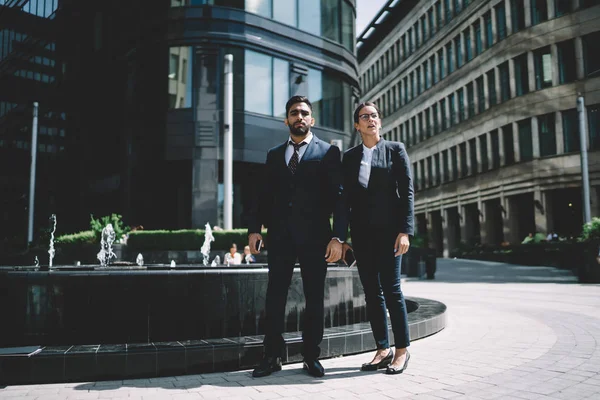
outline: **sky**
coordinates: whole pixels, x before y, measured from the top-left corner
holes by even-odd
[[[388,0],[357,0],[356,4],[357,4],[356,32],[357,37],[362,33],[365,28],[377,14],[379,11]]]

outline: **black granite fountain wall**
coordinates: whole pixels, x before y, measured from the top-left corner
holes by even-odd
[[[29,383],[111,379],[211,372],[249,368],[256,363],[262,351],[262,339],[268,270],[260,266],[233,268],[203,268],[180,265],[173,269],[167,268],[120,269],[60,268],[49,271],[20,270],[15,268],[0,267],[0,383]],[[322,358],[355,353],[376,348],[367,319],[363,293],[356,268],[329,267],[327,277],[325,299],[325,335],[322,345]],[[285,362],[301,361],[300,351],[304,301],[300,274],[298,269],[294,274],[286,309],[286,347]],[[444,304],[432,300],[408,298],[410,339],[415,340],[432,334],[444,328],[446,319]]]

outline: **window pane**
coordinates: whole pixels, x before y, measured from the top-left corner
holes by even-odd
[[[587,112],[588,120],[588,129],[590,145],[590,149],[596,150],[600,149],[600,105],[587,106],[588,114]]]
[[[495,70],[491,69],[488,73],[487,71],[488,87],[488,91],[489,101],[490,107],[496,104],[497,104],[496,82],[495,81]]]
[[[348,50],[352,51],[354,50],[355,36],[354,30],[355,24],[355,20],[354,13],[352,8],[346,1],[342,0],[342,22],[341,26],[342,30],[342,43]]]
[[[505,162],[506,165],[510,165],[515,162],[514,153],[514,142],[512,125],[507,125],[502,128]]]
[[[246,4],[245,10],[249,12],[257,14],[268,18],[272,18],[271,9],[272,7],[271,0],[246,0],[245,6]]]
[[[527,57],[527,54],[522,54],[524,55],[519,56],[514,59],[515,67],[516,94],[519,96],[526,94],[529,92]]]
[[[571,40],[570,40],[557,44],[558,55],[559,71],[559,82],[560,84],[572,82],[576,80],[575,61],[575,53],[574,42]]]
[[[289,83],[289,62],[274,58],[273,66],[273,116],[286,117],[285,110],[285,105],[290,96]]]
[[[169,108],[187,108],[192,106],[192,47],[185,46],[183,47],[172,47],[169,49],[170,57],[168,81]]]
[[[491,167],[492,169],[499,168],[500,166],[499,140],[498,130],[494,130],[490,132],[490,136],[492,153]]]
[[[531,8],[532,26],[548,20],[547,0],[531,0]]]
[[[497,26],[497,30],[498,40],[502,40],[506,38],[506,22],[505,7],[504,2],[502,2],[497,6],[495,8]]]
[[[477,85],[478,107],[478,113],[482,113],[485,109],[485,98],[484,85],[484,81],[483,77],[479,77],[476,81]]]
[[[550,47],[546,47],[535,52],[534,56],[535,64],[536,82],[536,86],[537,90],[552,86],[552,63]]]
[[[467,62],[471,60],[472,60],[473,56],[471,48],[471,43],[470,30],[468,29],[464,31],[463,30],[464,45],[464,49],[466,56]]]
[[[245,110],[248,111],[268,115],[272,115],[273,108],[272,93],[272,60],[269,56],[247,50],[245,52],[245,90],[244,95]]]
[[[533,151],[531,129],[531,119],[527,119],[518,122],[519,148],[521,161],[529,161],[533,159]]]
[[[475,49],[476,55],[477,55],[481,54],[483,49],[482,48],[483,45],[482,40],[481,26],[479,22],[478,22],[474,24],[475,34]]]
[[[489,167],[488,162],[487,141],[487,137],[484,133],[484,135],[479,136],[480,151],[481,157],[481,168],[482,172],[488,171]]]
[[[486,12],[488,13],[484,14],[485,29],[486,43],[486,47],[488,48],[492,47],[493,43],[493,36],[492,23],[491,12]]]
[[[340,25],[338,9],[338,0],[322,0],[322,13],[321,20],[322,32],[322,36],[340,43]]]
[[[296,26],[297,22],[297,4],[296,0],[277,0],[273,2],[273,19],[278,21],[292,26]]]
[[[510,99],[510,82],[508,62],[504,62],[499,66],[500,82],[500,97],[501,103]]]
[[[457,68],[459,68],[463,65],[462,60],[462,47],[460,38],[460,34],[459,36],[455,37],[454,41],[455,55],[457,66]]]
[[[525,21],[524,4],[523,0],[511,0],[511,11],[512,27],[513,33],[517,32],[525,28]]]
[[[539,136],[540,156],[547,156],[556,154],[556,147],[555,124],[555,117],[554,113],[551,113],[538,117],[539,132]]]
[[[580,149],[580,143],[578,121],[578,114],[576,109],[572,109],[570,110],[566,110],[562,112],[563,136],[564,148],[564,152],[567,153],[581,150]]]
[[[321,35],[321,4],[320,0],[302,0],[302,6],[301,13],[302,17],[297,19],[299,22],[298,27],[302,30],[313,34],[319,36]]]
[[[600,43],[600,32],[594,32],[594,33],[583,36],[582,41],[583,41],[584,53],[585,68],[586,76],[590,77],[594,76],[599,76],[600,72],[600,51],[597,50],[598,43]]]
[[[309,69],[308,76],[308,97],[311,102],[313,106],[313,116],[315,119],[317,125],[321,124],[322,113],[321,113],[323,93],[322,88],[322,74],[320,70]]]
[[[322,108],[321,125],[327,127],[343,130],[343,117],[344,115],[342,107],[343,103],[342,94],[342,81],[338,78],[327,74],[323,74],[322,103]]]

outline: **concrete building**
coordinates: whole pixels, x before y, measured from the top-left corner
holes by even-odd
[[[352,112],[358,96],[358,65],[355,55],[355,0],[65,0],[0,0],[0,166],[0,198],[2,209],[0,224],[0,251],[7,241],[23,243],[27,222],[32,103],[39,102],[41,115],[35,225],[36,232],[47,227],[47,219],[52,212],[58,216],[60,234],[86,229],[92,212],[96,217],[119,212],[127,225],[142,225],[147,229],[203,228],[206,222],[222,225],[223,177],[223,66],[226,53],[234,56],[233,171],[233,227],[244,227],[246,211],[255,193],[267,150],[285,141],[289,132],[283,123],[286,99],[295,94],[307,95],[313,103],[316,125],[313,131],[320,137],[348,149],[353,139]]]
[[[383,137],[404,142],[411,158],[416,195],[415,209],[419,233],[427,235],[430,246],[445,256],[461,245],[515,243],[519,243],[531,232],[555,232],[562,236],[579,235],[583,222],[580,147],[576,98],[579,92],[585,97],[588,140],[592,216],[600,216],[600,35],[600,6],[597,0],[447,0],[394,1],[388,2],[359,38],[357,48],[362,99],[376,102],[383,113]]]

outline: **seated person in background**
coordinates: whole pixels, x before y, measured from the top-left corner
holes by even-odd
[[[230,248],[229,252],[225,254],[224,259],[224,264],[227,265],[238,265],[242,263],[242,259],[241,255],[237,251],[237,244],[233,243]]]
[[[255,256],[251,254],[250,248],[248,245],[244,247],[244,261],[246,264],[255,263],[256,261],[256,260]]]

